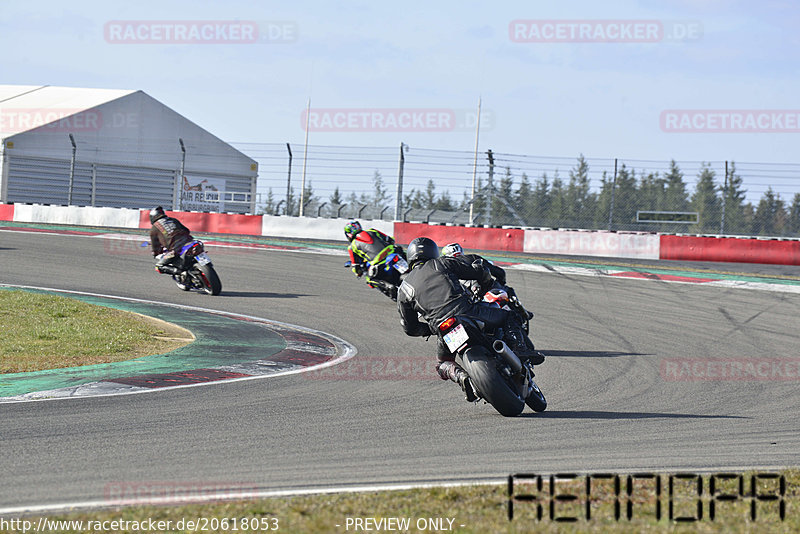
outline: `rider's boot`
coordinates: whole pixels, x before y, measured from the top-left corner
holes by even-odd
[[[477,398],[477,397],[472,387],[471,381],[467,373],[453,361],[446,361],[438,363],[437,367],[437,372],[443,380],[452,380],[460,385],[465,394],[465,399],[469,402],[474,402]]]
[[[512,316],[509,320],[509,324],[504,336],[512,351],[522,360],[528,359],[534,365],[539,365],[544,362],[545,357],[541,352],[537,351],[516,318]]]

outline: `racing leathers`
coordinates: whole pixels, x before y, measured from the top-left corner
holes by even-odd
[[[181,248],[193,239],[188,228],[183,225],[178,219],[170,217],[162,217],[153,222],[150,232],[150,240],[153,256],[158,258],[155,269],[160,273],[171,274],[177,274],[180,270],[177,265],[180,260]]]
[[[387,270],[383,268],[387,256],[394,252],[403,255],[402,248],[395,244],[393,237],[373,228],[368,230],[361,230],[352,240],[348,248],[352,271],[359,277],[367,273],[366,281],[369,286],[377,288],[395,301],[397,297],[397,288],[400,283],[400,273],[394,269]]]
[[[404,332],[410,336],[425,336],[436,335],[438,326],[448,318],[459,315],[475,318],[494,328],[506,324],[508,312],[500,308],[474,302],[461,285],[460,280],[476,280],[484,290],[488,290],[494,282],[487,269],[479,266],[474,266],[456,258],[448,257],[438,257],[415,265],[405,277],[398,291],[398,307]],[[453,362],[454,356],[447,348],[438,336],[437,356],[439,361],[437,369],[442,378],[457,381],[455,373],[461,369]],[[420,315],[424,321],[419,320]]]

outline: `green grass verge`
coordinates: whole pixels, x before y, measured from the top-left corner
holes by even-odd
[[[780,479],[756,479],[756,491],[760,498],[753,499],[751,484],[755,473],[741,473],[743,495],[739,496],[739,479],[716,479],[715,495],[738,495],[735,500],[716,499],[714,519],[711,515],[710,474],[702,475],[703,492],[698,499],[697,480],[674,479],[672,499],[669,492],[669,475],[661,473],[661,494],[657,497],[654,480],[632,479],[632,497],[627,496],[627,475],[622,475],[618,494],[614,479],[593,479],[590,504],[591,519],[586,519],[586,476],[554,485],[556,495],[576,495],[576,500],[556,499],[550,496],[549,478],[545,475],[542,487],[515,483],[514,520],[508,520],[508,485],[493,485],[291,497],[168,507],[160,506],[136,506],[49,516],[48,521],[83,521],[82,529],[62,527],[60,531],[81,532],[108,530],[100,527],[103,523],[117,532],[161,531],[250,532],[257,530],[299,533],[370,532],[456,532],[460,533],[599,532],[800,532],[800,471],[790,470],[780,473],[785,479],[785,489],[781,495]],[[145,492],[132,483],[131,495],[146,499]],[[534,495],[539,501],[519,501],[519,495]],[[153,493],[162,498],[169,485],[162,485]],[[550,516],[558,518],[575,517],[575,522],[557,521]],[[661,519],[656,518],[656,502],[661,502]],[[695,521],[677,521],[678,517],[695,517]],[[627,518],[628,501],[631,505],[632,519]],[[539,519],[537,503],[541,503],[542,515]],[[36,525],[38,517],[25,517]],[[784,504],[783,519],[780,511],[781,499]],[[757,519],[752,519],[753,502]],[[698,519],[698,505],[702,510],[702,517]],[[113,525],[110,521],[128,521]],[[616,501],[620,504],[617,519]],[[408,528],[397,528],[405,522]],[[550,502],[556,503],[551,513]],[[163,520],[161,527],[153,526]]]
[[[168,352],[191,341],[186,331],[177,327],[132,313],[90,304],[66,297],[18,290],[1,290],[0,298],[0,373],[15,373],[128,360],[147,355]]]

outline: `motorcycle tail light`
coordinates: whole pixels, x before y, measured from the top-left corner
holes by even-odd
[[[204,248],[202,244],[198,242],[193,245],[190,250],[189,253],[191,256],[195,256],[203,252]]]
[[[455,325],[457,321],[455,317],[452,317],[447,319],[439,325],[439,330],[443,332],[447,331]]]

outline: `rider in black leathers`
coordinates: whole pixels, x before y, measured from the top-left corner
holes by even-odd
[[[493,280],[488,270],[481,265],[474,266],[456,258],[439,256],[438,247],[434,241],[424,236],[413,240],[408,246],[407,255],[411,270],[406,275],[398,291],[398,308],[405,333],[410,336],[425,336],[436,335],[438,326],[446,319],[459,315],[475,318],[494,328],[506,325],[509,313],[501,308],[488,306],[473,301],[458,280],[476,280],[484,291],[491,287]],[[442,379],[457,382],[465,392],[468,401],[476,399],[466,372],[454,362],[454,356],[439,338],[437,371]],[[418,314],[422,316],[424,322],[420,321]]]
[[[448,244],[441,249],[441,255],[444,256],[459,258],[468,263],[473,264],[477,262],[482,262],[486,265],[495,281],[494,287],[498,287],[504,290],[513,299],[513,306],[520,314],[523,321],[532,319],[534,314],[526,310],[519,301],[513,288],[507,285],[506,273],[505,270],[492,262],[475,253],[465,253],[462,247],[458,242]],[[482,297],[482,293],[479,293],[480,288],[472,281],[461,281],[467,290],[478,298]]]

